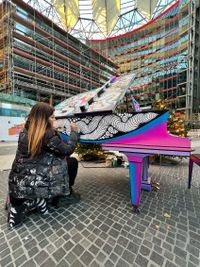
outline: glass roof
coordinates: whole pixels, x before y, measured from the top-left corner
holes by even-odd
[[[152,19],[153,19],[163,12],[168,7],[178,1],[176,0],[23,0],[35,8],[44,15],[51,19],[61,27],[65,29],[75,37],[83,41],[97,39],[103,39],[123,34],[133,30],[145,24]]]

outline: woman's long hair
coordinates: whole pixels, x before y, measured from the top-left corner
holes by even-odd
[[[51,125],[49,121],[49,117],[53,114],[54,110],[50,105],[46,103],[41,102],[33,106],[33,107],[28,117],[29,128],[28,129],[28,150],[32,157],[33,157],[40,153],[41,149],[42,141],[46,130],[51,128]]]

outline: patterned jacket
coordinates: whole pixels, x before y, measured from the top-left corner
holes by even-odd
[[[67,143],[63,143],[58,133],[52,130],[48,130],[45,134],[43,140],[40,154],[33,158],[31,156],[28,152],[28,140],[27,135],[28,133],[25,127],[20,134],[18,144],[16,155],[9,177],[9,192],[13,197],[18,198],[22,198],[31,199],[39,197],[48,198],[59,195],[69,195],[69,179],[68,174],[67,163],[64,156],[68,156],[73,153],[76,146],[79,134],[75,132],[71,132],[70,136]]]

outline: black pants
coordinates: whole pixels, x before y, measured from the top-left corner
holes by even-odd
[[[77,173],[78,167],[78,162],[76,158],[72,157],[69,157],[65,160],[67,160],[68,166],[69,183],[69,186],[71,192],[71,188],[74,184]],[[13,207],[20,206],[22,205],[25,200],[26,199],[18,199],[11,196],[13,195],[8,196],[10,197],[10,203],[11,203]]]
[[[74,184],[77,173],[78,167],[78,163],[77,159],[73,157],[68,157],[70,158],[67,158],[68,167],[69,183],[69,187],[71,188]]]
[[[12,206],[14,207],[21,206],[25,200],[26,199],[20,199],[19,197],[19,199],[12,197],[11,193],[9,196],[9,200]]]

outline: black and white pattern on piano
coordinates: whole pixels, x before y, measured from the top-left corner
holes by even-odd
[[[80,139],[85,140],[98,140],[107,139],[119,136],[123,134],[123,133],[127,133],[137,129],[142,125],[150,121],[160,115],[152,111],[147,113],[141,113],[135,114],[127,113],[119,114],[103,115],[93,116],[95,117],[90,116],[83,118],[76,118],[76,122],[80,133]],[[65,134],[69,135],[70,131],[70,122],[75,119],[70,118],[66,118],[64,119],[58,119],[57,122],[60,131]]]

